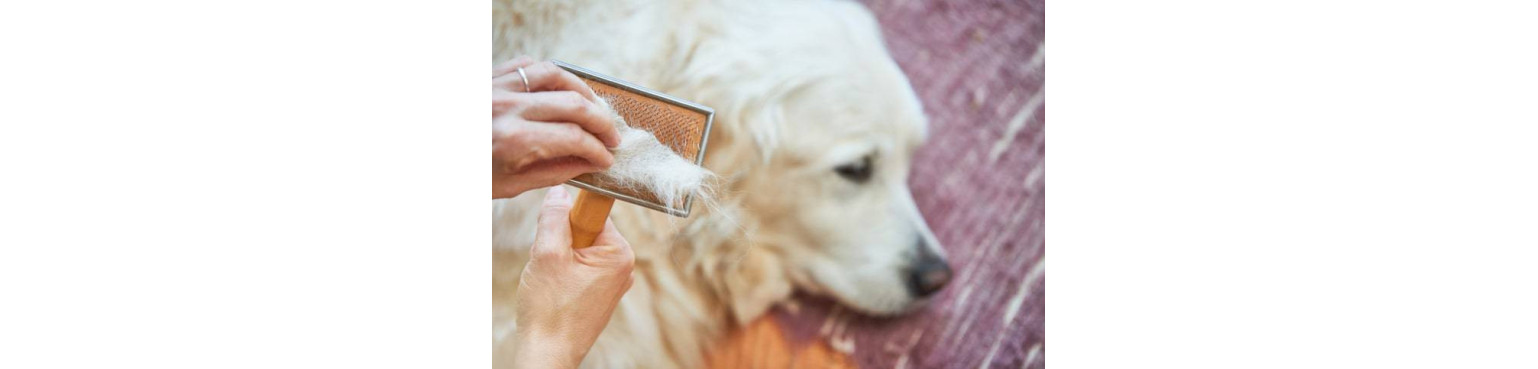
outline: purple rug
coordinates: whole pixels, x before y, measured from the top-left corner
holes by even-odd
[[[918,153],[910,182],[918,206],[946,250],[956,274],[951,283],[925,309],[902,317],[883,319],[859,315],[820,299],[801,297],[795,309],[776,309],[775,316],[797,341],[826,337],[836,349],[849,353],[863,368],[1044,367],[1044,51],[1044,5],[1041,0],[1013,1],[926,1],[880,0],[864,2],[878,17],[891,52],[912,81],[931,119],[931,139]]]

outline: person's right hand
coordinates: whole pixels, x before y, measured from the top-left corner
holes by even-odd
[[[613,162],[613,156],[607,149],[619,145],[619,137],[609,112],[599,106],[596,94],[576,76],[549,62],[539,62],[527,57],[520,57],[494,68],[492,88],[493,114],[493,199],[513,197],[527,190],[557,185],[581,174],[606,170]],[[524,78],[516,71],[522,67],[528,85],[524,85]]]
[[[621,298],[633,283],[634,254],[628,242],[619,234],[612,221],[606,221],[604,228],[591,247],[573,250],[569,216],[573,200],[564,187],[556,186],[549,190],[540,213],[534,244],[517,288],[516,341],[519,368],[576,368],[609,321]]]

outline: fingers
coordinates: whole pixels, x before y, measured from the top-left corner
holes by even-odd
[[[612,112],[598,105],[599,100],[590,87],[575,75],[550,62],[533,62],[532,58],[520,57],[494,68],[493,89],[493,114],[497,115],[510,109],[515,105],[522,105],[534,115],[525,115],[526,119],[539,121],[576,123],[594,135],[608,147],[616,147],[619,143],[619,137],[613,125]],[[561,92],[556,95],[521,93],[526,92]],[[511,73],[520,67],[524,68],[524,74]],[[575,93],[576,97],[568,96]]]
[[[575,255],[576,259],[583,264],[604,269],[619,275],[627,275],[633,270],[635,257],[631,246],[618,231],[612,220],[606,220],[604,228],[596,238],[593,246],[581,249],[571,249],[571,237],[569,216],[572,206],[572,197],[562,186],[555,186],[548,190],[539,215],[536,237],[531,253],[532,258],[545,259]]]
[[[564,255],[570,255],[572,239],[570,228],[569,214],[572,206],[572,199],[563,187],[557,186],[549,188],[539,214],[535,241],[531,251],[531,257],[544,259]]]
[[[567,156],[573,156],[587,161],[599,170],[606,169],[614,163],[613,155],[594,137],[573,123],[529,123],[520,127],[510,136],[494,143],[494,154],[501,156],[505,162],[512,163],[515,172],[524,172],[522,168],[540,161]]]
[[[520,100],[517,93],[493,87],[492,96],[493,108],[492,115],[494,119],[511,110],[516,107]]]
[[[522,66],[529,83],[527,90],[531,92],[552,91],[571,91],[579,94],[584,98],[593,102],[597,101],[596,95],[588,85],[575,75],[547,61]],[[493,78],[493,83],[510,91],[524,92],[523,77],[513,71]],[[511,68],[516,72],[517,67]]]
[[[591,88],[577,76],[561,68],[550,62],[540,62],[524,68],[528,76],[532,91],[570,91],[578,93],[590,101],[597,102],[597,97]]]
[[[517,68],[524,67],[534,64],[536,60],[527,56],[520,56],[510,60],[499,64],[493,68],[493,78],[515,72]]]
[[[493,67],[493,89],[501,89],[518,92],[535,92],[534,83],[535,74],[530,69],[539,62],[526,56],[521,56],[499,65]],[[523,68],[523,74],[516,73]]]
[[[523,189],[548,187],[561,184],[583,174],[599,171],[603,169],[591,164],[585,160],[573,157],[559,157],[530,164],[517,173],[500,180],[513,186],[505,189],[499,188],[494,182],[494,190],[501,190],[501,192],[494,192],[494,197],[499,193],[516,194]]]
[[[617,229],[611,219],[605,223],[604,228],[596,238],[594,244],[606,246],[611,245],[616,247],[616,249],[629,259],[633,259],[633,251],[629,243]]]
[[[513,105],[523,107],[521,116],[528,120],[544,122],[563,122],[576,124],[599,139],[608,147],[618,147],[620,139],[614,124],[612,113],[596,104],[586,100],[576,93],[565,91],[525,94],[513,94],[505,98]],[[494,94],[494,112],[498,106],[498,96]]]
[[[612,220],[607,220],[603,229],[595,239],[593,246],[576,250],[577,260],[585,264],[614,271],[618,274],[629,274],[633,269],[635,257],[633,250],[629,244],[618,231]]]

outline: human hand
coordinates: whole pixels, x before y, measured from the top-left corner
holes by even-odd
[[[619,137],[608,111],[600,107],[595,93],[576,76],[549,62],[539,62],[527,57],[520,57],[493,68],[492,90],[493,116],[493,199],[512,197],[530,189],[554,186],[581,174],[606,170],[613,162],[613,155],[606,149],[619,145]],[[521,67],[525,74],[517,73]]]
[[[519,366],[526,368],[576,368],[604,328],[621,298],[633,283],[634,254],[629,244],[619,233],[611,221],[607,222],[591,247],[573,250],[569,219],[573,200],[563,187],[557,186],[549,190],[539,215],[538,228],[530,259],[522,273],[516,296],[517,355]]]

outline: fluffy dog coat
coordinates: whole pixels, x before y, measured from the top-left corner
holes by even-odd
[[[520,55],[560,59],[714,108],[717,113],[706,164],[721,181],[713,207],[696,206],[692,217],[683,219],[618,202],[610,217],[636,251],[636,280],[582,364],[586,368],[699,368],[706,350],[731,328],[758,317],[797,288],[831,296],[859,311],[888,315],[906,310],[917,301],[904,291],[899,272],[919,247],[941,252],[912,202],[905,183],[908,159],[924,136],[924,117],[910,86],[883,47],[874,20],[861,5],[843,1],[626,1],[591,2],[494,0],[493,65]],[[517,198],[493,202],[493,311],[494,367],[505,367],[516,361],[510,339],[515,331],[516,290],[532,239],[542,191],[532,191]],[[838,177],[834,165],[880,158],[876,177],[860,184]]]

